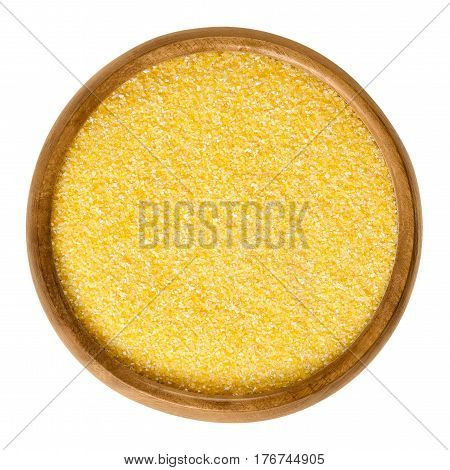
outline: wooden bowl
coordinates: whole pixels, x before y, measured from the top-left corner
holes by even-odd
[[[337,66],[321,55],[306,47],[284,38],[263,32],[236,28],[207,28],[174,33],[151,40],[127,52],[103,68],[82,87],[65,108],[52,128],[39,157],[30,189],[27,219],[27,239],[29,260],[34,283],[45,312],[57,333],[69,349],[87,369],[113,389],[136,401],[160,410],[185,417],[224,422],[241,422],[273,418],[302,409],[315,403],[336,391],[359,373],[381,349],[395,328],[404,310],[413,285],[419,259],[421,239],[421,216],[418,190],[411,164],[406,151],[394,129],[378,107],[353,79]],[[304,69],[322,80],[337,91],[350,105],[372,133],[391,171],[397,199],[399,223],[398,246],[392,274],[385,294],[372,320],[353,344],[339,358],[307,379],[274,392],[242,397],[207,396],[183,391],[156,382],[135,372],[109,355],[90,335],[76,319],[64,294],[56,272],[52,250],[50,224],[51,206],[55,182],[67,149],[80,128],[102,100],[116,88],[142,70],[161,61],[192,53],[212,50],[251,51],[279,59]]]

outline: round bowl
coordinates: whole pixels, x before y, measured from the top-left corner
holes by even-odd
[[[27,222],[27,241],[29,260],[34,283],[45,312],[57,333],[69,349],[86,368],[110,387],[128,397],[148,406],[180,416],[205,420],[225,422],[253,421],[278,417],[307,407],[332,394],[358,374],[378,352],[388,339],[399,321],[408,300],[414,281],[420,253],[421,235],[421,216],[418,190],[413,170],[406,151],[394,129],[378,107],[362,88],[339,67],[313,50],[290,40],[263,32],[237,28],[204,28],[174,33],[151,40],[125,53],[102,69],[84,85],[63,110],[47,137],[36,166],[29,195]],[[307,379],[274,392],[241,397],[211,396],[188,392],[158,383],[134,371],[114,358],[92,338],[73,314],[57,275],[52,250],[50,220],[54,186],[67,149],[81,127],[100,102],[116,88],[142,70],[159,62],[192,53],[215,50],[248,51],[273,57],[301,68],[322,80],[336,91],[349,104],[371,132],[386,161],[391,173],[396,195],[399,221],[397,251],[392,273],[386,292],[371,321],[353,344],[336,360]]]

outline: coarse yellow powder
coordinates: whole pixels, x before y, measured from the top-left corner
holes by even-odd
[[[395,257],[397,237],[397,208],[390,173],[380,151],[365,125],[332,88],[304,71],[275,59],[247,52],[210,52],[194,54],[165,62],[142,71],[114,91],[88,119],[69,148],[55,189],[52,216],[52,239],[57,272],[74,313],[97,341],[123,362],[151,379],[187,390],[209,394],[240,395],[270,391],[304,379],[333,361],[356,339],[371,318],[385,292]],[[184,249],[171,242],[146,248],[139,243],[140,201],[193,202],[252,201],[262,205],[271,202],[307,204],[301,226],[303,242],[274,249],[262,243],[255,248],[244,247],[238,233],[230,247],[221,239],[210,249],[195,243]],[[226,222],[217,219],[217,234],[228,233]],[[290,222],[280,221],[277,230],[287,229]],[[233,214],[232,226],[237,227],[239,215]]]

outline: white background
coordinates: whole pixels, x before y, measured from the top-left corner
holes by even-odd
[[[339,392],[307,410],[271,421],[246,424],[218,424],[192,421],[164,414],[125,399],[84,371],[0,456],[4,469],[29,468],[124,468],[123,455],[154,455],[158,453],[253,456],[256,452],[325,453],[325,468],[339,469],[418,468],[448,469],[449,453],[365,371]],[[237,26],[259,29],[285,36],[313,48],[337,63],[364,86],[445,6],[443,1],[412,2],[310,1],[264,0],[188,1],[174,0],[161,2],[100,0],[41,1],[2,0],[82,82],[118,55],[152,37],[182,29],[209,26]],[[449,447],[450,443],[450,370],[449,207],[450,203],[449,114],[449,55],[450,7],[371,84],[368,91],[390,119],[410,153],[420,185],[424,218],[423,256],[416,285],[406,313],[390,341],[370,366],[375,375]],[[0,6],[0,208],[0,271],[1,443],[2,447],[82,368],[54,333],[40,306],[30,276],[26,254],[25,221],[27,195],[36,159],[49,129],[80,84]]]

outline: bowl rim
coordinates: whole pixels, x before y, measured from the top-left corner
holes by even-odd
[[[126,52],[101,69],[78,91],[63,110],[53,126],[44,144],[37,162],[30,189],[27,212],[27,244],[29,263],[35,287],[44,310],[57,334],[76,358],[93,374],[111,388],[136,401],[156,409],[180,416],[210,421],[229,422],[254,421],[278,417],[308,407],[334,393],[358,374],[382,348],[399,322],[410,296],[416,275],[420,256],[422,232],[422,222],[419,192],[413,169],[406,150],[392,126],[379,108],[360,85],[330,60],[305,46],[285,38],[261,31],[230,27],[214,27],[188,30],[157,37]],[[54,184],[67,147],[93,110],[118,86],[149,65],[195,52],[213,51],[228,50],[253,52],[276,58],[306,70],[334,88],[355,111],[370,130],[382,152],[392,175],[397,200],[399,224],[397,253],[388,287],[372,319],[360,335],[342,355],[307,379],[272,392],[246,396],[209,396],[180,390],[154,381],[135,372],[109,355],[84,329],[72,313],[55,270],[51,245],[50,218]]]

